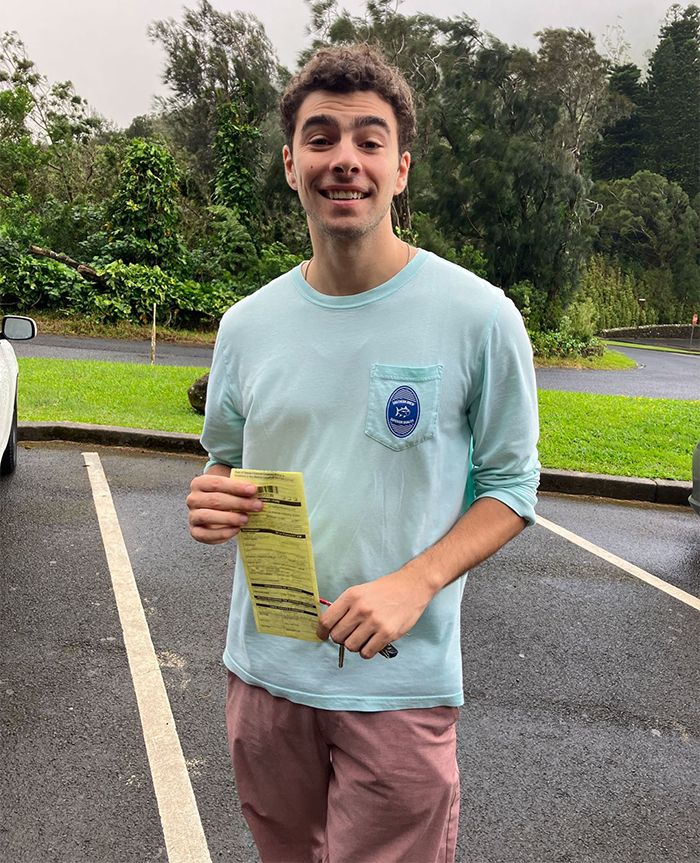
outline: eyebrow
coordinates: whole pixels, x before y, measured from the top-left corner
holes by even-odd
[[[351,129],[355,130],[371,126],[378,126],[384,130],[387,134],[391,134],[391,130],[389,124],[384,118],[374,115],[364,115],[355,117],[351,125]],[[337,129],[340,125],[337,119],[331,115],[323,114],[319,114],[308,117],[302,127],[301,132],[303,135],[310,127],[317,126],[333,127]]]

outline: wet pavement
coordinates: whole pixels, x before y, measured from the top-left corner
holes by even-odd
[[[33,340],[12,342],[17,357],[38,357],[43,358],[150,364],[151,358],[151,341],[134,341],[51,335],[39,333]],[[210,367],[213,354],[213,346],[191,346],[157,342],[156,347],[156,365]]]
[[[98,450],[109,482],[172,710],[212,859],[253,863],[257,857],[238,807],[228,755],[224,716],[225,670],[221,661],[232,578],[232,545],[204,547],[189,538],[184,501],[190,480],[201,471],[205,459],[65,444],[22,444],[17,474],[0,482],[1,652],[0,669],[3,774],[0,778],[4,856],[15,863],[146,863],[168,859],[121,627],[81,451]],[[699,612],[537,525],[469,574],[462,606],[465,705],[458,724],[462,808],[457,855],[459,863],[696,863],[700,858],[700,704]],[[700,596],[700,519],[688,509],[542,495],[540,514],[694,595]]]
[[[604,370],[536,369],[538,389],[658,398],[689,400],[700,400],[700,356],[676,354],[633,348],[610,347],[632,359],[638,364],[637,368],[620,370]]]

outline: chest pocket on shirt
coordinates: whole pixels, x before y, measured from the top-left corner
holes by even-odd
[[[399,451],[421,443],[434,437],[440,400],[443,365],[415,367],[387,365],[374,363],[371,367],[369,389],[368,409],[365,432],[369,437],[394,450]]]

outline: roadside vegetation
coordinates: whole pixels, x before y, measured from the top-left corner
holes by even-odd
[[[689,355],[697,355],[697,351],[684,350],[681,348],[642,344],[631,342],[624,342],[605,340],[604,343],[606,345],[633,348],[647,350],[684,354]]]
[[[695,402],[544,391],[539,391],[541,427],[540,458],[544,467],[629,476],[690,480],[691,458],[700,425],[700,402]],[[21,383],[19,414],[20,421],[67,421],[200,434],[204,419],[193,411],[187,398],[187,389],[196,378],[206,373],[206,368],[157,366],[117,363],[19,358]]]
[[[32,314],[40,334],[62,335],[135,341],[151,341],[152,326],[140,322],[126,321],[118,321],[110,323],[83,316],[68,316],[64,314]],[[218,328],[200,329],[175,328],[156,323],[156,342],[161,343],[192,345],[214,345]]]
[[[605,350],[603,356],[595,356],[583,357],[576,355],[572,357],[553,357],[545,358],[536,355],[534,363],[536,368],[558,368],[600,370],[616,370],[636,368],[638,363],[618,351]]]
[[[351,14],[330,0],[308,0],[312,47],[367,41],[378,44],[406,75],[417,95],[418,133],[413,149],[410,191],[397,198],[393,214],[397,235],[463,266],[501,286],[522,312],[538,357],[572,360],[603,356],[604,347],[594,334],[610,327],[685,321],[700,308],[700,106],[694,94],[700,55],[700,8],[673,4],[663,22],[645,74],[629,58],[623,31],[613,25],[599,44],[584,30],[543,28],[536,51],[502,43],[465,14],[448,20],[422,13],[403,15],[394,0],[368,0],[362,15]],[[2,311],[64,318],[77,333],[108,336],[150,324],[154,303],[163,341],[176,331],[192,342],[199,331],[208,339],[226,308],[311,255],[305,217],[283,176],[277,112],[278,98],[291,71],[280,65],[262,24],[250,13],[218,11],[208,0],[200,0],[177,19],[153,21],[148,34],[164,59],[163,78],[170,89],[151,114],[136,117],[122,130],[91,108],[69,82],[51,82],[38,70],[17,32],[0,36],[0,304]]]

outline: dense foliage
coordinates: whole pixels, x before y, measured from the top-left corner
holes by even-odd
[[[400,14],[394,0],[368,0],[362,17],[340,9],[334,0],[309,0],[311,48],[365,41],[378,44],[407,77],[417,95],[418,135],[413,149],[410,190],[397,199],[393,212],[397,233],[502,286],[520,308],[539,354],[598,353],[593,335],[605,327],[684,321],[700,308],[700,121],[697,82],[700,69],[700,9],[671,6],[645,74],[626,59],[624,42],[601,55],[592,34],[570,28],[541,30],[537,52],[503,44],[465,14],[453,19]],[[304,216],[283,175],[276,103],[289,71],[280,66],[262,25],[252,14],[218,12],[207,0],[184,12],[181,20],[154,21],[148,33],[166,55],[163,76],[171,91],[152,115],[137,117],[122,131],[91,111],[70,82],[50,83],[35,67],[16,33],[0,36],[0,304],[4,310],[44,310],[111,320],[147,320],[155,302],[159,320],[172,326],[213,326],[228,306],[311,255]],[[641,316],[637,298],[647,300]]]

